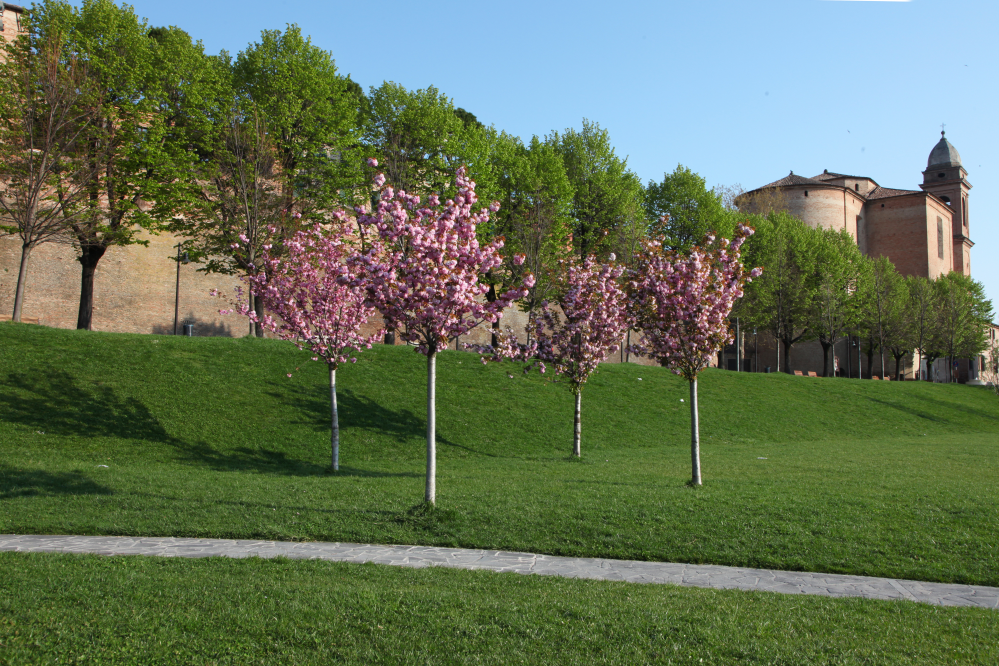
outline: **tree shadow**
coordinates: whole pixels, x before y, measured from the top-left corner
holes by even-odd
[[[176,442],[144,404],[135,398],[119,396],[114,388],[97,381],[86,387],[78,384],[73,376],[63,370],[46,373],[12,373],[0,381],[0,388],[4,389],[4,398],[0,405],[0,420],[16,423],[53,435],[92,437],[111,437],[165,443]]]
[[[392,410],[367,397],[358,394],[350,389],[338,388],[337,395],[339,424],[341,429],[352,428],[388,435],[400,443],[424,439],[426,431],[426,419],[408,410]],[[268,395],[300,413],[302,419],[299,424],[313,427],[317,432],[330,431],[330,407],[328,391],[316,391],[303,386],[290,386],[272,382]],[[466,448],[443,437],[438,433],[437,440],[440,444],[462,448]]]
[[[179,453],[179,461],[223,471],[254,471],[262,473],[300,476],[322,474],[328,466],[297,458],[276,448],[243,447],[221,452],[204,441],[191,442],[170,434],[145,404],[134,397],[122,396],[112,387],[99,382],[82,382],[63,370],[44,373],[12,373],[0,380],[3,398],[0,402],[0,421],[16,423],[49,435],[91,438],[107,437],[167,445]],[[352,470],[346,474],[378,476],[378,472],[365,473],[361,470]]]
[[[8,499],[20,497],[68,495],[113,495],[110,489],[97,483],[79,472],[50,472],[42,470],[24,470],[0,464],[0,499]]]
[[[962,412],[976,417],[999,422],[999,416],[958,403],[922,396],[906,396],[907,402],[929,404],[945,410]],[[904,412],[917,417],[937,423],[956,424],[954,419],[934,415],[915,406],[899,402],[895,402],[868,396],[869,401]]]

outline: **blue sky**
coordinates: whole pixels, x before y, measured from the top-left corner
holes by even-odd
[[[658,179],[681,163],[703,175],[710,186],[740,183],[749,190],[793,172],[809,177],[828,170],[870,177],[885,187],[916,189],[943,122],[949,139],[959,151],[973,187],[969,202],[973,276],[984,283],[999,311],[999,140],[996,129],[999,3],[994,0],[913,0],[909,2],[812,0],[726,0],[575,2],[521,1],[356,2],[136,0],[135,11],[154,25],[177,25],[201,40],[210,54],[225,48],[234,54],[259,37],[260,31],[296,23],[321,47],[332,52],[340,69],[366,88],[390,79],[412,89],[434,85],[484,122],[525,138],[580,125],[584,116],[608,129],[618,153],[643,180]]]

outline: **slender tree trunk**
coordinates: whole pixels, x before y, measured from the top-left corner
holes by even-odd
[[[872,344],[867,354],[868,366],[868,379],[872,379],[874,375],[873,374],[873,363],[874,355],[873,344]]]
[[[331,421],[331,466],[334,471],[339,471],[339,432],[338,413],[336,389],[336,366],[330,364],[329,368],[330,378]]]
[[[575,395],[574,426],[573,447],[573,455],[578,458],[581,457],[581,390],[576,390]]]
[[[790,364],[790,349],[792,345],[782,339],[782,343],[784,347],[784,352],[785,372],[788,374],[793,374]],[[779,366],[778,369],[779,372]]]
[[[428,375],[427,380],[427,464],[425,498],[425,502],[435,505],[436,460],[435,431],[435,390],[436,368],[436,347],[431,346],[427,358]]]
[[[264,315],[264,308],[263,301],[259,296],[254,299],[254,310],[257,316],[258,321],[254,325],[254,335],[259,338],[264,338],[264,330],[262,322]]]
[[[691,434],[692,485],[698,486],[702,485],[701,472],[699,442],[699,418],[697,396],[697,380],[696,376],[690,383]]]
[[[17,322],[21,322],[22,309],[25,286],[27,267],[32,248],[31,244],[23,244],[20,265],[15,294],[14,307],[12,315],[12,321]]]
[[[97,264],[106,252],[106,247],[91,245],[84,245],[81,249],[81,255],[78,259],[82,266],[80,299],[78,315],[77,330],[92,330],[92,322],[94,299],[94,283]]]
[[[820,340],[820,344],[823,349],[823,377],[829,377],[830,357],[831,356],[830,351],[832,345],[824,341]]]
[[[498,321],[492,322],[491,329],[491,346],[495,349],[498,345],[498,335],[500,327],[499,319]],[[490,284],[489,289],[486,294],[486,298],[487,302],[491,303],[497,300],[497,296],[496,289],[494,284]],[[491,277],[491,273],[487,274]]]

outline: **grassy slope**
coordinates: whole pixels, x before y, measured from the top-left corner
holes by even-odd
[[[987,391],[964,386],[864,382],[706,371],[701,382],[704,488],[689,489],[687,385],[662,369],[629,365],[603,367],[583,392],[583,461],[570,460],[572,402],[568,390],[536,375],[522,377],[513,367],[481,366],[472,354],[446,352],[438,363],[439,510],[429,513],[413,510],[422,496],[425,372],[422,358],[406,348],[378,348],[339,373],[343,471],[335,476],[323,473],[328,461],[328,408],[324,369],[290,345],[274,341],[177,338],[84,333],[0,323],[0,532],[179,535],[437,544],[597,556],[761,566],[999,585],[999,406]]]
[[[323,562],[276,560],[184,560],[0,553],[0,664],[60,663],[175,664],[512,664],[788,664],[993,664],[999,661],[999,624],[996,611],[933,607],[919,604],[640,585],[439,569],[417,570]]]

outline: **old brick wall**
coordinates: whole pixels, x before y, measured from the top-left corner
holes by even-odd
[[[868,203],[866,217],[868,224],[869,256],[886,256],[891,260],[902,275],[915,275],[934,278],[948,271],[953,264],[952,254],[953,248],[950,232],[951,212],[945,205],[922,193],[876,200]],[[938,216],[942,220],[944,238],[943,247],[943,258],[939,258],[937,220]]]
[[[168,334],[173,332],[175,298],[177,294],[176,238],[169,234],[156,235],[144,234],[140,237],[150,243],[148,247],[138,245],[110,248],[98,265],[95,280],[94,330],[119,332]],[[50,243],[39,246],[32,254],[25,286],[24,317],[37,317],[42,325],[64,328],[75,328],[78,314],[81,272],[75,249],[68,245]],[[208,293],[214,288],[231,295],[238,282],[233,276],[209,275],[198,272],[196,264],[180,265],[179,311],[181,324],[193,324],[197,335],[241,335],[249,329],[246,323],[233,316],[223,317],[217,313],[226,304]],[[0,239],[0,313],[9,314],[13,309],[13,300],[21,249],[19,239],[7,237]]]

